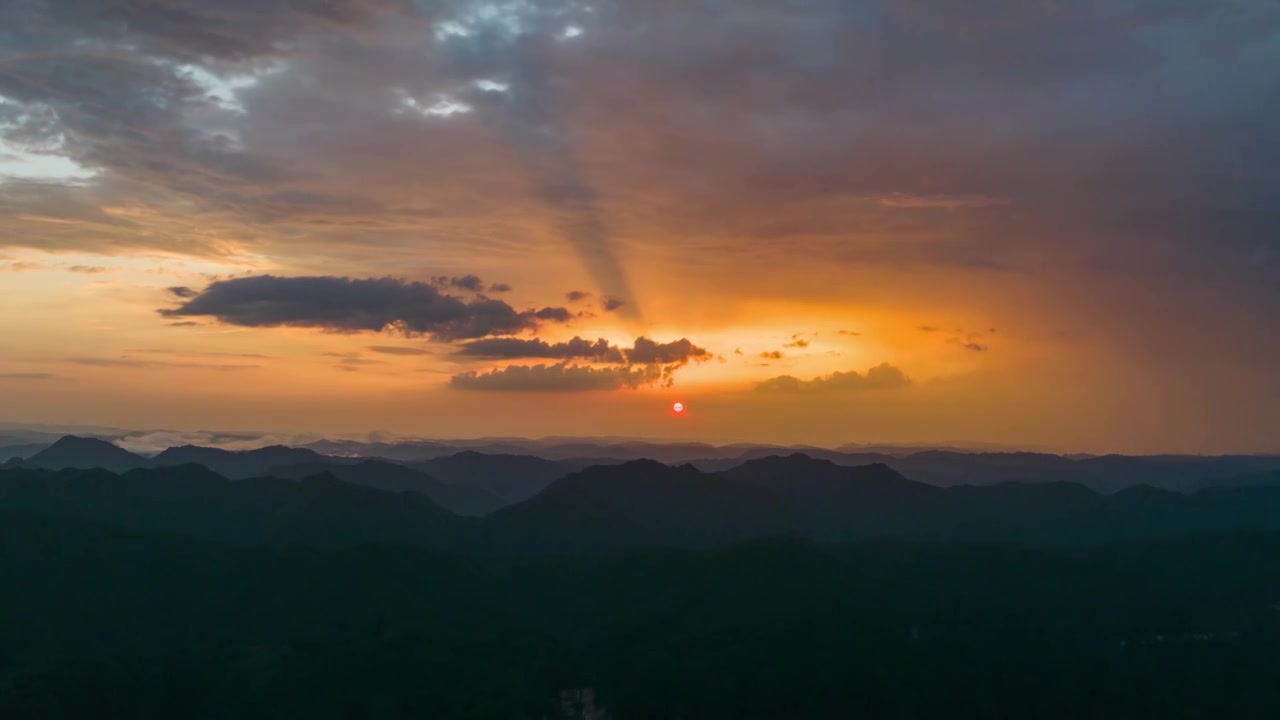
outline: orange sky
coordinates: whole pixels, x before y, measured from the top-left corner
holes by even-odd
[[[449,2],[430,12],[405,2],[340,0],[331,18],[272,2],[218,8],[192,4],[169,25],[137,23],[117,1],[81,18],[49,12],[26,19],[27,36],[0,35],[0,337],[0,421],[153,428],[353,433],[379,429],[417,436],[612,435],[800,443],[971,441],[1088,452],[1280,452],[1280,311],[1275,110],[1276,17],[1258,3],[1237,2],[1215,19],[1096,3],[1002,4],[954,16],[939,3],[801,3],[786,14],[769,3],[744,2],[723,19],[706,16],[695,3]],[[542,339],[556,356],[462,354],[467,343],[497,338]],[[639,337],[665,344],[686,338],[698,353],[640,361]],[[575,337],[617,348],[608,360],[553,349]],[[669,415],[675,399],[689,405],[683,418]]]

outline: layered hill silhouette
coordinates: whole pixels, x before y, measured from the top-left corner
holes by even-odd
[[[491,493],[478,484],[458,483],[444,483],[428,474],[399,464],[370,459],[348,464],[329,462],[311,462],[270,468],[261,474],[272,477],[299,480],[318,475],[329,474],[344,481],[392,492],[411,492],[423,495],[456,514],[475,516],[485,515],[509,503],[505,500]]]
[[[790,534],[826,542],[849,542],[879,538],[1068,546],[1238,532],[1265,532],[1280,529],[1280,489],[1265,487],[1211,488],[1187,495],[1141,485],[1107,497],[1080,485],[1064,483],[1020,484],[942,488],[911,481],[883,464],[847,468],[798,454],[749,462],[723,473],[702,473],[690,466],[675,468],[643,461],[616,467],[596,467],[558,481],[537,497],[494,513],[488,523],[525,538],[527,546],[558,550],[574,546],[579,537],[596,546],[636,547],[655,544],[715,545],[775,534]]]
[[[409,466],[448,484],[473,485],[509,503],[524,501],[563,475],[595,465],[617,464],[635,459],[654,459],[667,464],[687,463],[705,472],[725,472],[748,461],[794,454],[792,450],[771,446],[643,443],[639,442],[593,443],[569,439],[520,442],[514,439],[439,442],[365,443],[350,441],[318,441],[305,447],[271,446],[243,452],[189,445],[170,448],[152,458],[130,453],[105,440],[67,436],[45,449],[38,446],[15,447],[17,460],[1,457],[12,465],[53,469],[101,467],[115,471],[195,462],[233,479],[258,476],[280,467],[312,463],[353,464],[369,458]],[[1024,452],[969,452],[928,450],[899,453],[861,452],[806,448],[802,454],[843,466],[885,465],[912,480],[941,487],[1019,483],[1073,483],[1107,494],[1142,484],[1185,493],[1204,488],[1271,482],[1269,474],[1280,472],[1280,456],[1069,456]]]
[[[570,475],[554,483],[532,499],[501,510],[486,518],[486,527],[495,530],[497,539],[519,538],[521,548],[555,552],[578,551],[587,548],[662,546],[705,546],[725,544],[756,537],[787,533],[792,528],[777,510],[773,496],[719,474],[705,474],[689,466],[672,467],[652,461],[635,461],[615,466],[598,466]]]
[[[2,466],[59,470],[100,468],[120,473],[132,470],[198,464],[226,478],[239,479],[269,476],[298,479],[327,472],[346,481],[392,491],[407,491],[423,494],[460,515],[481,515],[533,496],[555,480],[596,463],[585,459],[554,461],[526,455],[483,454],[468,450],[415,462],[392,462],[385,459],[343,455],[323,455],[311,448],[274,446],[242,451],[187,445],[168,448],[152,458],[127,451],[104,439],[65,436],[51,446],[30,448],[25,459],[18,457]],[[316,444],[336,451],[348,448],[344,443]]]
[[[327,462],[336,463],[342,461],[336,458],[328,458],[310,449],[289,447],[278,445],[243,451],[232,451],[216,448],[187,445],[167,449],[155,456],[149,465],[157,467],[190,464],[198,464],[228,478],[237,479],[266,475],[272,468],[306,463]]]
[[[426,494],[431,477],[382,463],[366,474],[359,465],[298,467],[278,473],[303,479],[272,478],[228,479],[200,465],[136,469],[117,475],[104,470],[60,470],[11,469],[0,471],[0,504],[50,515],[68,515],[121,527],[170,532],[229,542],[328,544],[391,542],[483,554],[568,554],[630,548],[710,547],[783,534],[832,544],[885,538],[940,542],[1012,543],[1031,546],[1082,546],[1228,534],[1280,531],[1280,486],[1213,487],[1185,495],[1142,485],[1108,496],[1078,485],[1058,483],[941,488],[911,481],[884,465],[845,467],[801,455],[751,461],[724,473],[704,473],[689,465],[673,467],[648,460],[588,468],[555,481],[534,497],[473,520],[451,512]],[[329,472],[333,469],[366,480],[362,483],[346,482]],[[475,491],[473,486],[450,486],[455,490]],[[413,492],[388,492],[414,485]],[[380,481],[386,489],[367,486]]]
[[[535,495],[553,482],[571,473],[598,464],[619,464],[623,461],[576,459],[555,461],[529,455],[487,454],[468,450],[417,463],[411,466],[447,483],[477,487],[504,500],[506,504],[523,501]]]
[[[48,448],[50,443],[26,443],[24,444],[17,444],[0,447],[0,463],[6,462],[13,459],[23,460],[32,456]]]
[[[230,480],[202,466],[189,464],[159,468],[135,469],[118,475],[102,469],[54,471],[22,469],[0,470],[0,505],[9,511],[39,516],[65,516],[119,528],[165,533],[239,544],[291,544],[324,545],[370,543],[394,543],[446,549],[462,548],[470,521],[451,513],[424,496],[414,493],[392,493],[346,482],[326,473],[298,481],[275,478]]]
[[[1078,458],[1039,453],[972,453],[948,451],[923,451],[901,456],[878,453],[849,453],[817,450],[806,451],[806,455],[844,466],[857,466],[881,463],[916,481],[941,487],[1011,483],[1077,483],[1102,493],[1114,493],[1125,488],[1143,484],[1183,492],[1219,485],[1237,485],[1260,473],[1280,470],[1280,456],[1107,456]],[[745,452],[742,457],[696,460],[691,463],[704,471],[722,471],[735,467],[744,461],[780,455],[775,451],[759,449]]]
[[[109,441],[68,435],[61,438],[45,449],[31,455],[22,462],[22,466],[52,469],[62,469],[66,468],[81,469],[100,468],[114,472],[124,472],[141,467],[151,466],[150,460],[119,447]]]
[[[1280,488],[1269,471],[1185,494],[1140,484],[1107,495],[1077,483],[1051,481],[941,486],[918,482],[883,462],[852,467],[805,455],[767,456],[714,472],[644,460],[575,468],[581,461],[461,453],[407,464],[266,450],[241,454],[185,449],[162,460],[133,455],[102,441],[72,439],[0,472],[0,717],[456,717],[557,717],[561,694],[585,688],[615,718],[966,717],[1273,717],[1280,701],[1275,672],[1280,651]],[[272,459],[313,458],[236,480],[196,463],[168,465],[186,455],[242,475]],[[502,503],[526,496],[482,517],[463,517],[465,502]],[[142,467],[44,469],[35,463]]]

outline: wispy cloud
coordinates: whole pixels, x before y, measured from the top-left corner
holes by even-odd
[[[63,362],[80,365],[105,368],[128,368],[133,369],[164,368],[203,369],[225,371],[236,371],[253,369],[261,367],[255,364],[228,364],[151,360],[134,358],[125,356],[112,358],[106,357],[79,357],[63,358]]]
[[[873,197],[876,203],[884,207],[918,209],[938,209],[953,210],[971,208],[984,208],[1004,206],[1010,204],[1009,199],[979,195],[916,195],[904,193],[890,193]]]
[[[864,373],[854,371],[838,372],[808,380],[802,380],[790,375],[779,376],[759,383],[756,387],[757,391],[770,392],[862,391],[900,389],[910,386],[911,382],[901,369],[886,363],[871,368]]]

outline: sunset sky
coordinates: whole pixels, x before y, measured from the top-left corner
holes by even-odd
[[[1263,0],[302,0],[6,0],[0,13],[0,421],[200,430],[357,433],[375,430],[425,437],[599,435],[820,444],[969,441],[1077,452],[1280,452],[1280,3]]]

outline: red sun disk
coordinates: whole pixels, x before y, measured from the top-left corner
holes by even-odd
[[[676,402],[672,407],[673,411],[678,414],[683,413],[685,409],[684,403],[680,402]]]

